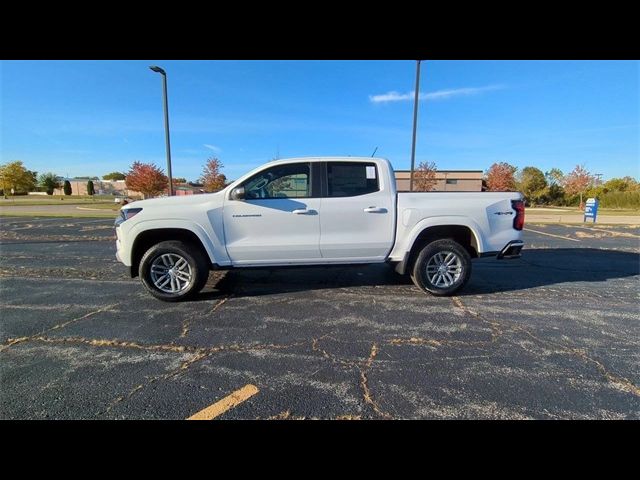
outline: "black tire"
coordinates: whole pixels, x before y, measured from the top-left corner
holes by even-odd
[[[465,248],[452,239],[442,239],[431,242],[422,248],[414,264],[410,275],[415,285],[424,291],[437,296],[447,296],[452,295],[463,287],[471,276],[471,257]],[[453,263],[442,272],[438,270],[440,263],[447,258]],[[433,274],[427,275],[427,265]],[[447,257],[451,252],[454,257]]]
[[[205,285],[209,275],[210,263],[206,253],[197,245],[174,240],[161,242],[153,246],[144,253],[139,265],[139,276],[145,288],[155,297],[161,300],[169,302],[181,301],[198,293]],[[171,258],[182,257],[188,264],[190,271],[190,280],[181,279],[185,285],[181,290],[175,293],[166,292],[156,286],[152,277],[151,267],[156,261],[161,262],[161,257],[166,254],[172,254]]]

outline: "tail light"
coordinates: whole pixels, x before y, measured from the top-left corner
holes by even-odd
[[[525,213],[525,208],[524,201],[520,200],[512,200],[512,208],[516,211],[516,215],[513,221],[513,228],[517,230],[522,230],[524,225]]]

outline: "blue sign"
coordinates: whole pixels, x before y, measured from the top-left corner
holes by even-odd
[[[593,198],[586,199],[584,214],[583,222],[585,222],[587,218],[592,218],[594,224],[596,221],[597,212],[599,203],[597,199]]]

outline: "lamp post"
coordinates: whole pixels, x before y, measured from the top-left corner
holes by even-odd
[[[413,191],[413,184],[415,164],[415,151],[416,141],[417,119],[418,112],[419,92],[420,73],[420,69],[421,61],[417,59],[416,76],[416,82],[414,96],[414,103],[413,126],[411,160],[410,185],[410,191]]]
[[[170,139],[169,126],[168,109],[167,86],[166,72],[161,68],[157,66],[150,66],[149,68],[153,71],[162,75],[163,83],[163,99],[164,111],[165,131],[166,147],[167,165],[167,169],[169,184],[169,196],[173,196],[172,174],[171,165]]]

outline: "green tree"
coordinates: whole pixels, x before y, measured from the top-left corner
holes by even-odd
[[[549,185],[562,185],[564,176],[563,172],[557,168],[553,168],[544,174],[547,181]]]
[[[564,189],[560,184],[556,183],[551,183],[545,190],[543,198],[549,204],[559,206],[565,204],[565,193]]]
[[[528,166],[523,168],[520,176],[519,189],[525,196],[529,203],[538,203],[543,198],[547,184],[544,173],[539,168]]]
[[[103,180],[125,180],[125,174],[117,171],[115,171],[102,176]]]
[[[25,168],[22,161],[14,161],[0,166],[0,185],[3,190],[5,195],[13,189],[16,192],[27,192],[34,189],[37,183],[34,177],[35,172],[31,172]]]
[[[70,183],[69,180],[65,180],[64,183],[63,189],[64,193],[64,195],[68,196],[72,194],[72,188]]]
[[[608,188],[607,188],[603,185],[598,186],[592,185],[584,192],[585,197],[588,198],[600,198],[605,194],[609,192]]]
[[[183,184],[187,183],[187,179],[183,177],[175,177],[171,179],[174,184]]]
[[[32,178],[34,188],[36,185],[37,187],[38,181],[38,175],[37,171],[35,171],[27,170],[27,171]]]
[[[627,177],[621,178],[613,178],[604,183],[604,187],[609,191],[617,191],[621,192],[637,190],[638,188],[638,182],[631,177]]]
[[[58,177],[55,173],[47,172],[39,176],[39,185],[46,189],[46,193],[49,195],[53,195],[55,189],[60,188],[60,182]]]
[[[92,180],[89,180],[87,183],[87,193],[89,196],[93,196],[95,193],[94,184]]]
[[[627,182],[628,186],[628,191],[634,192],[636,191],[640,191],[640,182],[638,182],[635,178],[628,176],[626,176],[622,178]]]

